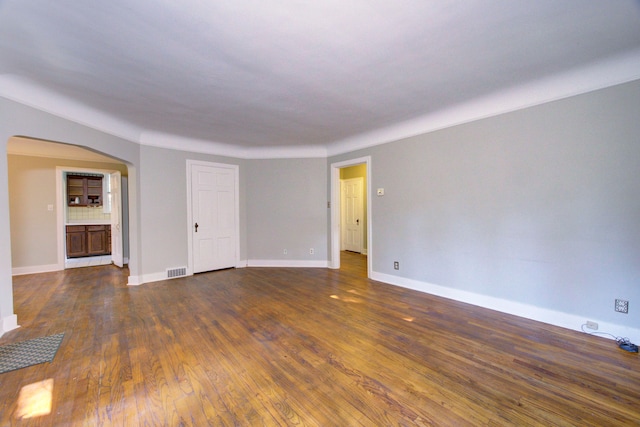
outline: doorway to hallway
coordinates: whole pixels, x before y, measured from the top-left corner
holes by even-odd
[[[343,210],[343,204],[348,203],[342,201],[341,179],[357,178],[354,176],[344,176],[345,172],[351,168],[357,166],[362,169],[363,185],[362,197],[364,212],[356,217],[352,218],[355,225],[360,227],[361,245],[360,251],[364,254],[366,253],[367,277],[371,277],[372,267],[373,245],[372,226],[372,213],[370,196],[371,192],[371,159],[369,156],[331,164],[330,172],[331,192],[330,209],[331,207],[330,250],[331,257],[328,268],[341,269],[341,251],[345,248],[343,244],[343,229],[347,226],[342,222]]]

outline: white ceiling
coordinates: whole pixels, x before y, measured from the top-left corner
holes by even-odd
[[[383,142],[640,78],[640,0],[327,0],[323,1],[259,0],[109,0],[0,0],[0,95],[139,143],[248,157],[322,156]]]

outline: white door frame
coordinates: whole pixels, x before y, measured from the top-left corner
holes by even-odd
[[[361,164],[366,164],[367,220],[367,275],[370,279],[372,272],[373,246],[372,219],[371,196],[371,185],[372,181],[371,166],[371,156],[367,156],[331,164],[330,176],[331,206],[331,221],[330,230],[331,252],[331,260],[329,264],[329,268],[336,269],[340,269],[340,217],[341,213],[340,204],[340,169]]]
[[[187,187],[187,224],[188,252],[188,256],[187,275],[193,275],[193,249],[192,220],[193,216],[192,207],[192,181],[191,172],[192,166],[197,165],[219,168],[231,169],[234,174],[235,222],[235,266],[240,267],[239,263],[240,255],[240,248],[239,205],[239,165],[226,164],[211,162],[186,159],[186,165]]]
[[[110,173],[110,195],[109,193],[111,208],[111,251],[113,264],[120,268],[124,267],[123,227],[122,208],[122,179],[121,172],[115,171]],[[118,197],[111,197],[115,194]],[[114,181],[116,184],[114,187]]]

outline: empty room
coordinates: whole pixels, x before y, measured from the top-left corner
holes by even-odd
[[[380,2],[191,1],[175,2],[56,2],[7,0],[0,7],[0,425],[51,426],[67,425],[464,426],[577,426],[638,425],[640,414],[640,120],[640,2],[632,0]]]

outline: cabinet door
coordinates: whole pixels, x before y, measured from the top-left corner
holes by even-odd
[[[82,257],[87,255],[87,249],[86,232],[84,226],[68,226],[67,228],[66,241],[67,257],[71,258],[78,257]]]
[[[86,202],[88,206],[102,206],[102,178],[96,178],[90,177],[86,179],[87,187],[86,185],[87,190],[86,192],[87,196],[87,200]]]
[[[106,230],[104,225],[97,226],[87,226],[87,251],[89,255],[103,255],[108,253],[107,248],[107,235]]]
[[[86,193],[85,189],[86,185],[86,181],[83,177],[67,175],[67,197],[69,206],[82,206],[86,205]]]

